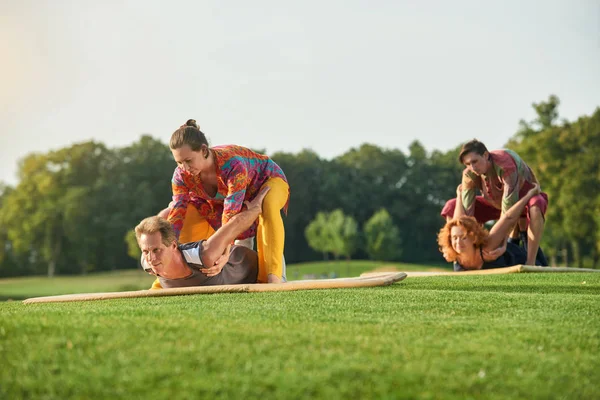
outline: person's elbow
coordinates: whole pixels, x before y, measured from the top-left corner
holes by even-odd
[[[207,267],[213,266],[220,257],[222,255],[222,251],[215,246],[211,245],[210,241],[204,241],[202,244],[203,248],[202,249],[202,253],[201,257],[203,265]]]

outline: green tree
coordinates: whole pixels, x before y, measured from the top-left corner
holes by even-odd
[[[557,108],[560,103],[556,96],[550,96],[549,101],[533,104],[537,117],[532,123],[521,122],[521,128],[506,146],[517,152],[533,170],[540,182],[542,190],[549,195],[549,205],[546,217],[546,226],[542,241],[542,246],[554,264],[558,256],[565,253],[560,249],[568,249],[576,266],[583,266],[585,257],[591,259],[594,267],[598,260],[598,237],[599,227],[596,209],[600,192],[600,163],[598,155],[600,151],[600,109],[596,110],[593,115],[580,117],[576,122],[563,121],[557,125],[559,116]]]
[[[364,235],[366,242],[366,248],[370,258],[375,260],[390,261],[397,260],[401,255],[401,244],[400,233],[398,227],[394,225],[389,213],[384,209],[380,209],[368,220],[364,227]]]
[[[17,253],[29,253],[32,259],[39,259],[47,264],[47,274],[50,278],[55,274],[60,263],[70,266],[69,257],[79,258],[72,253],[86,254],[94,237],[89,234],[92,229],[82,231],[82,227],[93,226],[91,215],[92,211],[88,206],[92,197],[94,177],[99,174],[104,156],[108,151],[103,145],[91,141],[46,154],[33,154],[25,158],[21,165],[20,172],[21,182],[7,197],[5,203],[0,212],[2,221],[6,224],[8,237]]]
[[[140,259],[142,253],[137,241],[137,239],[134,229],[127,231],[125,237],[125,241],[127,248],[127,254],[132,258],[136,260]]]
[[[323,259],[327,260],[331,245],[331,233],[328,226],[328,215],[324,212],[318,212],[314,220],[313,220],[305,227],[305,236],[308,244],[313,250],[323,254]]]
[[[335,259],[342,257],[349,259],[357,250],[359,237],[358,226],[353,217],[345,215],[341,209],[337,209],[331,212],[319,212],[313,221],[311,221],[305,230],[306,239],[313,250],[323,253],[324,259],[327,259],[327,254],[330,253],[334,255]]]
[[[329,251],[334,254],[334,258],[345,257],[349,260],[358,248],[359,238],[358,226],[355,220],[352,216],[346,216],[341,209],[337,209],[328,214],[328,228],[330,232],[331,241]]]

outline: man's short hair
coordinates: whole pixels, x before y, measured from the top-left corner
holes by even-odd
[[[158,216],[154,216],[143,219],[135,228],[135,232],[138,243],[142,234],[150,235],[160,231],[163,244],[166,246],[168,246],[177,241],[175,233],[173,228],[170,222],[163,218]]]
[[[485,145],[481,142],[476,139],[473,139],[463,145],[459,154],[459,162],[463,165],[463,157],[472,152],[476,153],[483,156],[485,152],[489,152]]]

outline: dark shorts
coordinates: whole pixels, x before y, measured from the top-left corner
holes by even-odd
[[[495,221],[499,219],[501,214],[501,211],[485,200],[483,196],[476,196],[475,199],[474,216],[477,221],[483,224],[489,221]],[[538,207],[540,210],[544,219],[548,204],[548,198],[547,194],[542,192],[530,199],[523,213],[522,217],[526,217],[529,224],[529,209],[532,207]],[[453,217],[456,201],[455,197],[447,201],[441,212],[441,216],[445,218],[449,217]]]

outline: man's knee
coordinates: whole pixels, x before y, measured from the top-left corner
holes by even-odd
[[[440,214],[440,215],[448,220],[452,218],[453,216],[456,203],[456,199],[452,198],[446,202]]]
[[[544,215],[541,209],[537,205],[531,206],[528,211],[529,217],[530,222],[534,223],[544,223]]]

